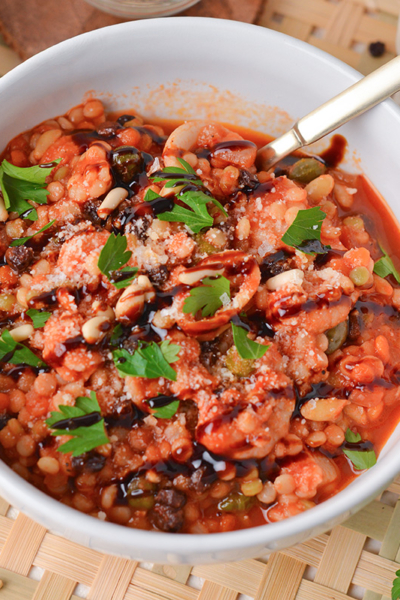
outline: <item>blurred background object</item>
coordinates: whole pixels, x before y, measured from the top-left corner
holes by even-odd
[[[396,32],[400,6],[400,0],[199,0],[95,0],[64,0],[60,3],[53,0],[0,0],[0,28],[5,40],[0,42],[0,75],[14,67],[20,59],[25,59],[54,44],[84,32],[121,22],[122,18],[100,11],[91,4],[106,10],[117,9],[121,16],[127,5],[139,7],[149,15],[164,14],[184,10],[183,15],[222,18],[253,23],[282,32],[307,42],[328,52],[366,75],[395,56],[396,52]],[[150,13],[153,9],[160,12]]]
[[[91,5],[105,12],[127,19],[137,19],[153,17],[160,17],[174,15],[196,4],[200,0],[85,0]]]

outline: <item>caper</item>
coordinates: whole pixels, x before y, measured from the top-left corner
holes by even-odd
[[[213,254],[219,251],[218,249],[207,241],[204,234],[199,233],[194,235],[194,238],[197,244],[198,248],[197,247],[199,253],[205,253],[209,255]]]
[[[115,150],[112,154],[112,168],[114,172],[121,181],[127,184],[131,182],[134,178],[136,176],[144,170],[144,163],[142,155],[140,151],[133,147],[124,146]]]
[[[133,495],[138,490],[147,491],[151,491],[155,490],[155,484],[149,481],[145,477],[136,477],[132,479],[129,483],[128,488],[128,495]]]
[[[321,175],[325,173],[326,169],[325,165],[321,162],[314,158],[302,158],[293,165],[289,172],[289,178],[297,181],[303,183],[308,183]]]
[[[345,320],[326,332],[329,342],[328,349],[326,350],[326,354],[329,355],[331,354],[341,347],[345,341],[348,335],[349,327],[348,320]]]
[[[235,375],[239,377],[245,377],[250,376],[254,369],[254,360],[250,359],[244,359],[240,357],[235,347],[233,345],[228,351],[225,360],[226,367]]]
[[[16,301],[16,297],[12,294],[8,293],[2,293],[4,294],[0,294],[0,311],[10,311],[14,305]]]
[[[231,492],[228,496],[223,499],[218,505],[219,510],[226,512],[236,512],[248,510],[252,506],[255,501],[255,496],[245,496],[244,494],[237,492]]]
[[[128,502],[131,507],[137,510],[148,510],[153,508],[155,501],[154,496],[150,495],[140,495],[138,496],[132,496],[128,498]]]
[[[370,273],[367,268],[363,266],[359,266],[352,269],[349,275],[349,277],[354,284],[354,285],[358,286],[362,286],[366,284],[370,278]]]

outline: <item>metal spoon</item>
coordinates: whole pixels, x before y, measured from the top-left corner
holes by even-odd
[[[342,125],[373,107],[400,89],[400,55],[387,63],[307,115],[295,123],[292,129],[260,149],[257,154],[257,165],[260,170],[267,170],[289,154],[320,139],[338,128]]]

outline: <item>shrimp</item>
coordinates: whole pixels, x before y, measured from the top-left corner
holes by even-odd
[[[287,246],[280,240],[288,227],[285,215],[290,215],[294,211],[308,209],[307,192],[285,177],[279,177],[256,189],[244,206],[246,216],[250,223],[250,234],[248,239],[250,250],[254,254],[263,257],[267,254]],[[243,216],[242,210],[239,206],[237,212],[238,219]]]
[[[80,157],[74,168],[67,185],[69,198],[79,204],[81,204],[92,198],[97,198],[108,192],[111,189],[113,180],[109,163],[107,159],[106,151],[103,146],[94,144]]]
[[[209,335],[208,339],[215,337],[230,320],[232,316],[240,312],[252,298],[256,292],[261,278],[259,266],[256,261],[245,253],[237,251],[228,251],[215,254],[203,260],[195,267],[180,273],[179,278],[181,283],[193,281],[192,285],[200,284],[202,279],[213,274],[223,274],[230,280],[231,288],[231,299],[227,297],[226,302],[212,317],[196,320],[192,314],[184,313],[182,309],[184,303],[190,292],[186,291],[182,292],[175,297],[174,302],[177,318],[177,323],[186,334],[195,336],[204,335]]]
[[[233,388],[225,390],[219,397],[204,390],[197,393],[194,398],[199,408],[199,421],[196,434],[198,440],[212,452],[238,460],[253,458],[263,458],[271,452],[278,441],[288,433],[291,416],[295,405],[294,394],[285,375],[273,373],[273,380],[275,384],[273,389],[268,390],[268,377],[263,377],[261,381],[264,389],[257,394],[245,396],[238,390]]]
[[[52,317],[46,322],[44,330],[44,339],[43,358],[47,364],[55,368],[61,377],[66,381],[72,382],[81,380],[86,381],[96,370],[103,361],[99,353],[88,349],[84,347],[76,347],[68,350],[67,341],[76,338],[81,335],[83,319],[79,314],[63,313],[59,315],[54,313]]]
[[[196,168],[197,163],[195,151],[204,148],[210,149],[210,162],[213,167],[222,168],[231,165],[241,168],[248,169],[252,167],[256,158],[257,148],[255,144],[247,141],[245,146],[230,144],[226,147],[215,147],[219,144],[238,140],[242,142],[243,138],[238,134],[227,129],[219,123],[203,121],[189,121],[175,129],[169,137],[164,147],[163,158],[165,165],[169,167],[182,167],[176,157],[189,158],[190,164]]]
[[[279,493],[277,503],[268,510],[268,517],[270,521],[275,522],[300,513],[312,508],[315,504],[309,500],[315,497],[320,488],[331,484],[337,480],[339,476],[339,472],[338,468],[332,460],[324,456],[318,452],[311,454],[301,454],[298,458],[282,468],[280,476],[275,481],[275,487],[279,490],[279,480],[285,478],[285,485],[286,489],[292,487],[292,493]]]
[[[57,267],[69,280],[81,286],[83,282],[93,284],[97,284],[100,279],[101,273],[97,265],[100,253],[110,235],[107,231],[97,232],[90,230],[75,235],[69,240],[63,244],[58,258]]]

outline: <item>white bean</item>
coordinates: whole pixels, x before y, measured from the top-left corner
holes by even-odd
[[[218,275],[222,275],[224,271],[224,268],[218,270],[209,268],[205,268],[201,270],[195,270],[193,271],[189,270],[185,271],[179,274],[178,278],[181,283],[185,285],[193,285],[199,281],[206,277],[210,277]]]
[[[27,340],[34,332],[34,327],[29,324],[25,324],[27,325],[22,325],[18,327],[17,327],[10,331],[10,334],[14,341],[19,342],[21,342]]]
[[[286,285],[290,284],[294,285],[301,286],[304,279],[304,272],[299,269],[292,269],[279,274],[271,278],[266,282],[266,286],[268,290],[275,291],[280,289]]]
[[[122,187],[118,187],[111,190],[107,195],[100,206],[97,211],[98,216],[102,219],[106,218],[126,199],[128,195],[128,191]]]
[[[104,316],[96,316],[85,322],[82,328],[82,334],[87,343],[92,344],[96,343],[104,337],[106,330],[104,327],[106,323],[109,324],[110,322],[108,318]]]

